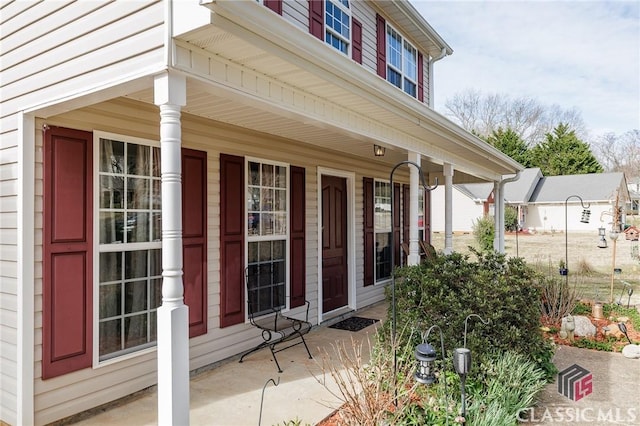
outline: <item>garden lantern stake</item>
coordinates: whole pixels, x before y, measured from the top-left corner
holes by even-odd
[[[394,388],[397,372],[397,356],[396,333],[396,311],[395,288],[395,239],[393,230],[392,229],[390,240],[390,255],[391,275],[392,297],[392,338],[391,336],[394,356],[393,364],[394,378]],[[433,188],[427,185],[421,166],[412,161],[406,160],[395,165],[390,172],[390,181],[391,195],[390,199],[391,203],[390,209],[391,213],[391,223],[394,223],[394,192],[393,176],[397,168],[404,164],[411,165],[417,168],[422,187],[427,191],[431,191],[437,187],[438,183],[437,177]],[[397,403],[397,398],[395,402]]]
[[[470,314],[465,318],[465,322],[463,344],[463,348],[455,348],[453,356],[453,363],[456,373],[460,376],[461,400],[461,413],[462,417],[466,417],[466,402],[465,387],[466,377],[471,368],[471,351],[466,346],[467,327],[469,318],[474,316],[479,318],[482,323],[486,325],[490,322],[486,321],[476,314]]]
[[[591,214],[589,208],[590,204],[585,205],[583,200],[580,196],[576,195],[571,195],[565,199],[565,204],[565,257],[565,267],[568,268],[568,235],[567,212],[567,204],[570,199],[575,197],[579,199],[583,210],[580,222],[583,223],[589,223],[590,215]],[[568,272],[565,276],[565,283],[568,287]]]

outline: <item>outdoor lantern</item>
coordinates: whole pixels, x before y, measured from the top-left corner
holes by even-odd
[[[433,365],[436,358],[436,352],[433,346],[428,343],[421,343],[415,347],[415,358],[417,362],[414,378],[420,383],[430,385],[435,382],[435,376],[433,372]]]
[[[386,155],[385,154],[385,147],[375,144],[374,145],[374,155],[378,157]]]
[[[606,232],[605,228],[603,227],[599,227],[598,229],[599,241],[597,246],[600,248],[607,248],[607,242],[605,238]]]
[[[453,355],[453,362],[454,368],[457,374],[461,376],[467,375],[469,373],[471,366],[471,353],[470,349],[466,348],[456,348]]]
[[[589,223],[591,213],[589,209],[583,209],[583,210],[580,222],[583,223]]]

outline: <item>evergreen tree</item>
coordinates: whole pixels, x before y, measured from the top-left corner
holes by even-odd
[[[504,129],[501,127],[492,132],[486,139],[487,142],[502,152],[526,167],[530,167],[531,165],[529,148],[526,143],[515,131],[510,128]]]
[[[575,131],[571,130],[567,124],[561,123],[553,129],[553,133],[546,133],[546,140],[531,149],[531,166],[540,168],[544,176],[550,176],[595,173],[599,173],[603,172],[603,168],[599,163],[591,151],[590,146],[576,137]]]

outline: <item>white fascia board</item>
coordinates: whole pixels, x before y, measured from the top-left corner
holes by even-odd
[[[476,153],[501,168],[506,168],[514,173],[524,169],[522,165],[460,127],[442,115],[429,108],[418,100],[411,100],[402,92],[375,74],[345,56],[336,54],[330,47],[318,42],[316,38],[283,19],[274,24],[273,13],[257,2],[219,0],[203,4],[214,13],[212,20],[216,26],[250,42],[262,49],[283,58],[352,92],[357,88],[358,95],[387,109],[401,117],[443,137]],[[491,171],[483,177],[500,178],[495,171]],[[476,169],[475,165],[468,163],[465,168]],[[458,166],[460,158],[452,162]],[[290,37],[292,33],[297,34],[295,38]],[[429,155],[428,151],[421,154]]]

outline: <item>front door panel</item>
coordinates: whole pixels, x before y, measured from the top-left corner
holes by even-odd
[[[322,275],[323,313],[329,312],[348,304],[347,228],[347,204],[346,179],[333,176],[322,176]]]

